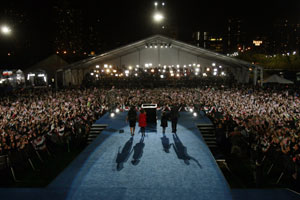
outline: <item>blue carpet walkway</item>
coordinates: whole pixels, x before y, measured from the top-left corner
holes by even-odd
[[[100,119],[97,123],[102,124],[109,124],[107,130],[102,132],[101,136],[96,139],[49,187],[51,189],[56,189],[64,188],[69,191],[67,195],[67,199],[90,199],[94,198],[101,199],[231,199],[230,190],[222,174],[216,164],[209,150],[203,141],[196,126],[201,120],[193,117],[191,113],[181,113],[180,119],[177,132],[177,136],[170,133],[170,124],[165,135],[162,134],[160,122],[155,126],[149,126],[146,132],[146,136],[143,140],[140,134],[136,133],[135,137],[131,138],[129,128],[125,121],[126,113],[121,113],[112,119],[107,115]],[[124,133],[119,133],[119,129],[124,129]]]

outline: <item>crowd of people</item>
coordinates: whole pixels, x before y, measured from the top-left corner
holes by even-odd
[[[230,153],[242,153],[246,143],[249,147],[252,158],[259,165],[266,160],[278,161],[285,164],[282,169],[289,171],[293,179],[300,180],[300,173],[299,169],[300,163],[300,105],[299,90],[254,88],[250,87],[227,87],[223,85],[217,86],[185,87],[164,87],[149,89],[116,88],[108,89],[101,88],[85,89],[72,89],[53,92],[52,90],[46,91],[33,90],[16,92],[0,98],[0,155],[9,154],[18,158],[11,161],[27,158],[29,146],[35,150],[42,150],[54,144],[64,144],[76,141],[83,141],[87,136],[92,123],[107,111],[113,108],[122,108],[133,105],[137,107],[144,103],[151,103],[156,104],[160,107],[169,107],[173,105],[184,108],[188,107],[197,110],[203,110],[213,121],[217,128],[216,134],[218,144],[226,151],[226,144],[229,140]]]
[[[9,155],[10,162],[13,167],[25,167],[29,165],[28,160],[32,157],[37,155],[41,159],[40,153],[46,152],[50,155],[59,148],[63,148],[69,151],[71,147],[75,148],[84,143],[89,132],[90,127],[94,120],[98,119],[106,111],[102,105],[100,99],[94,97],[100,93],[89,90],[67,90],[56,92],[49,90],[22,90],[13,92],[9,95],[1,97],[0,104],[0,155]]]

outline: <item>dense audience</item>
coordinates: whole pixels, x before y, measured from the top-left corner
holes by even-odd
[[[58,92],[33,90],[16,92],[11,95],[1,97],[0,106],[0,155],[9,154],[13,157],[17,153],[23,159],[28,155],[28,148],[32,146],[34,150],[44,150],[54,144],[66,144],[77,140],[82,141],[88,136],[90,125],[106,111],[116,107],[123,108],[132,105],[139,106],[144,103],[156,103],[160,108],[176,104],[182,107],[191,107],[197,110],[203,110],[213,120],[217,128],[216,134],[218,143],[225,152],[230,147],[229,153],[241,154],[245,151],[250,152],[253,160],[259,165],[266,160],[283,163],[283,170],[289,171],[294,179],[299,179],[300,173],[299,169],[300,163],[300,105],[299,90],[277,89],[268,89],[245,87],[227,87],[221,84],[212,86],[204,85],[200,87],[187,87],[183,84],[178,87],[164,87],[148,89],[117,88],[107,89],[83,89],[63,90]]]
[[[99,91],[83,90],[66,90],[58,92],[35,90],[20,91],[4,97],[1,97],[0,106],[0,155],[9,155],[11,162],[13,166],[25,164],[30,156],[34,152],[46,151],[50,154],[51,150],[54,151],[57,146],[61,146],[68,147],[72,144],[77,146],[85,140],[89,132],[90,125],[103,114],[104,110],[100,100],[94,96],[100,96]]]

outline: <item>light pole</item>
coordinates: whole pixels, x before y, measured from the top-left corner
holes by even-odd
[[[152,15],[153,27],[153,32],[156,34],[162,33],[163,32],[162,28],[163,30],[165,27],[164,25],[166,20],[165,17],[164,8],[165,10],[165,3],[163,2],[154,2],[154,11]]]

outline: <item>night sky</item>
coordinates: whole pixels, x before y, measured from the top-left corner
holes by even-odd
[[[245,23],[245,28],[249,34],[266,32],[275,20],[288,17],[300,22],[300,0],[280,1],[270,1],[268,4],[261,0],[243,1],[218,1],[212,0],[208,1],[194,0],[171,0],[166,0],[165,10],[166,24],[174,26],[178,29],[178,40],[187,41],[191,40],[192,31],[199,30],[203,31],[220,32],[224,29],[227,18],[232,17],[238,17],[243,19]],[[104,41],[116,41],[116,37],[119,41],[130,42],[140,40],[153,34],[153,22],[151,16],[154,10],[154,1],[145,0],[115,1],[96,1],[94,0],[82,1],[71,0],[71,5],[83,10],[85,20],[94,19],[100,19],[101,28]],[[53,53],[53,33],[56,27],[53,22],[53,5],[55,1],[39,0],[27,0],[22,2],[11,0],[6,2],[1,1],[0,13],[3,13],[3,9],[11,8],[26,12],[27,23],[14,28],[12,37],[8,39],[0,36],[1,49],[14,45],[14,40],[26,40],[29,36],[32,43],[29,48],[24,50],[28,59],[24,59],[19,53],[17,59],[22,60],[24,67],[50,55]],[[10,20],[2,15],[0,19],[0,23],[2,24]]]

